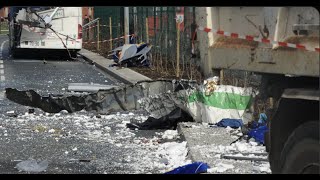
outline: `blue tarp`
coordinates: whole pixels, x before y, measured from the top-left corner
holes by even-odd
[[[225,118],[227,119],[223,119],[217,123],[216,124],[217,126],[222,127],[226,127],[228,126],[232,128],[236,128],[235,129],[243,126],[243,123],[241,119],[233,119]]]
[[[253,138],[258,142],[264,144],[264,134],[268,131],[268,127],[265,125],[261,126],[257,127],[259,128],[251,129],[248,133],[249,138]]]
[[[200,162],[196,162],[183,166],[179,166],[181,167],[175,168],[174,170],[164,173],[167,174],[196,174],[203,173],[207,172],[207,169],[210,168],[206,163]]]
[[[257,142],[264,144],[264,134],[268,131],[267,122],[267,117],[265,113],[261,113],[259,116],[258,124],[257,122],[253,122],[251,125],[251,129],[248,133],[248,137],[250,138],[254,138]]]

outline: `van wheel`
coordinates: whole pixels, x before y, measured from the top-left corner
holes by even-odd
[[[319,121],[310,121],[303,124],[296,128],[289,137],[285,144],[280,157],[280,161],[282,169],[281,172],[285,174],[320,174],[320,168],[319,155],[320,151],[319,136]]]

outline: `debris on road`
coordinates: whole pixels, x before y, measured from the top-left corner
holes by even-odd
[[[19,115],[14,111],[9,111],[5,113],[10,117],[17,117]]]
[[[147,120],[142,123],[128,123],[127,126],[128,128],[133,129],[137,128],[140,130],[144,130],[163,129],[176,129],[179,122],[188,122],[193,121],[193,118],[187,113],[181,109],[179,108],[177,108],[167,115],[158,119],[153,117],[149,117]]]
[[[151,49],[152,45],[151,45],[147,43],[141,43],[139,44],[126,44],[111,51],[113,53],[108,55],[109,58],[115,60],[113,61],[117,64],[114,65],[127,65],[128,67],[143,66],[147,66],[147,68],[150,64],[149,54]]]
[[[210,173],[214,173],[219,172],[217,173],[222,173],[230,169],[233,169],[234,167],[232,164],[218,163],[215,167],[208,169],[209,174]]]
[[[232,119],[226,118],[224,119],[223,119],[217,123],[215,124],[219,127],[230,127],[235,129],[243,126],[243,123],[241,119]]]
[[[268,162],[268,159],[266,158],[250,157],[243,156],[227,155],[221,155],[221,158],[227,159],[242,160],[257,161],[263,161]]]
[[[23,161],[17,164],[16,167],[19,171],[34,172],[41,172],[46,170],[48,166],[48,162],[47,160],[41,161],[39,164],[36,160],[33,159],[29,160]]]
[[[98,92],[100,90],[107,90],[118,87],[119,86],[107,85],[100,84],[88,83],[69,83],[68,86],[68,91],[81,92]]]
[[[206,173],[208,168],[210,168],[206,163],[200,162],[196,162],[176,168],[173,170],[166,173],[164,174],[193,174]]]

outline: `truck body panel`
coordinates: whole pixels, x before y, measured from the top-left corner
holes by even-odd
[[[271,40],[304,45],[310,48],[314,48],[319,47],[319,13],[315,8],[309,7],[200,7],[196,9],[197,13],[197,26],[206,27],[225,31],[231,33],[237,33],[241,35],[250,35],[259,38],[266,37]],[[203,72],[207,76],[212,76],[211,68],[222,69],[235,69],[266,73],[287,74],[299,76],[306,76],[319,77],[319,52],[315,52],[287,47],[280,47],[275,45],[250,41],[218,35],[211,32],[207,33],[198,31],[198,40]],[[308,35],[295,34],[294,30],[299,29],[294,27],[294,25],[304,25],[306,24],[315,25],[315,28],[309,28]],[[269,33],[262,33],[259,29],[265,28]]]

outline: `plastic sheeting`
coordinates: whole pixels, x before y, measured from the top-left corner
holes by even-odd
[[[206,173],[208,168],[210,168],[206,163],[200,162],[196,162],[183,166],[181,166],[173,170],[166,173],[164,174],[193,174]]]

